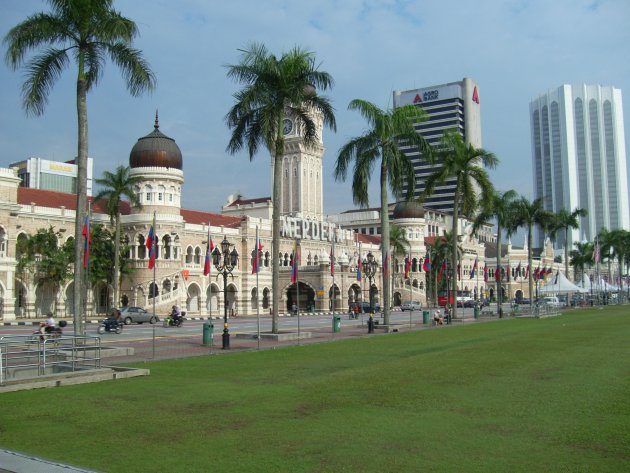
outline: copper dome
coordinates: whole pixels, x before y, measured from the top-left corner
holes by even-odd
[[[159,131],[157,112],[156,114],[154,129],[151,133],[139,139],[130,152],[129,163],[131,168],[148,167],[158,167],[173,168],[182,170],[182,154],[174,139],[170,138]]]
[[[424,208],[421,204],[416,201],[410,201],[408,202],[402,201],[397,203],[393,211],[393,219],[414,218],[424,218]]]

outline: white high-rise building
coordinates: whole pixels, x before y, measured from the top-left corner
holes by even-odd
[[[569,232],[568,246],[571,250],[575,241],[592,241],[600,229],[630,229],[626,159],[621,90],[610,86],[588,85],[562,85],[539,96],[530,102],[530,115],[535,198],[543,197],[545,209],[554,212],[564,208],[571,212],[578,208],[587,209],[588,215],[580,219],[580,228]],[[557,250],[565,245],[564,235],[559,235],[556,244]],[[537,238],[540,245],[542,236]]]

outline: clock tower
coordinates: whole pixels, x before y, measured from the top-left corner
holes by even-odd
[[[315,143],[311,145],[305,145],[303,138],[303,126],[299,118],[287,114],[283,122],[283,130],[285,141],[282,162],[281,201],[281,215],[287,215],[302,218],[308,220],[321,221],[323,216],[323,201],[322,194],[323,166],[322,162],[324,151],[322,138],[323,122],[321,114],[315,112],[312,117],[315,123],[317,131],[317,138]],[[272,157],[272,181],[273,177],[274,162]]]

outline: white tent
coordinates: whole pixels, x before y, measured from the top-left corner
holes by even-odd
[[[600,282],[600,286],[602,291],[609,291],[614,292],[619,291],[619,287],[615,285],[607,283],[605,280],[601,279]]]
[[[540,293],[562,293],[573,292],[588,293],[589,290],[574,284],[566,278],[563,273],[560,272],[556,275],[551,277],[547,283],[538,289]]]

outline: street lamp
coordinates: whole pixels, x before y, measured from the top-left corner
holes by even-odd
[[[453,296],[451,283],[453,276],[453,269],[450,264],[447,263],[446,271],[447,275],[447,306],[446,304],[447,310],[446,323],[450,325],[451,322],[452,312],[456,306],[456,297],[450,298]]]
[[[230,252],[230,247],[233,246],[224,236],[224,238],[220,245],[221,249],[217,246],[212,253],[213,264],[218,271],[223,275],[224,285],[224,328],[222,338],[222,349],[230,349],[230,337],[228,327],[228,310],[227,287],[228,274],[233,278],[232,271],[237,267],[239,255],[235,247]]]
[[[374,333],[374,323],[373,318],[374,308],[372,286],[372,280],[376,273],[378,266],[376,259],[372,253],[368,252],[363,262],[363,266],[365,274],[368,279],[369,285],[369,292],[370,314],[368,322],[368,333]]]

